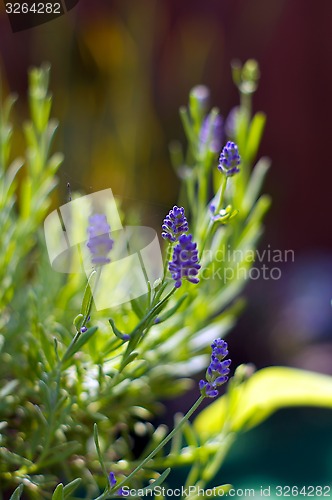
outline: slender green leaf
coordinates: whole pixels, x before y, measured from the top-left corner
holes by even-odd
[[[73,323],[76,329],[76,331],[80,331],[80,329],[82,325],[84,319],[84,315],[82,314],[78,314],[74,319]]]
[[[165,312],[166,313],[157,319],[159,319],[158,324],[166,320],[175,314],[175,313],[181,306],[183,302],[187,299],[188,295],[189,294],[184,294],[177,302],[169,311]]]
[[[22,491],[23,493],[24,485],[22,484],[18,486],[13,493],[10,498],[10,500],[19,500],[21,497]]]
[[[262,186],[266,175],[270,167],[271,163],[268,158],[261,158],[257,163],[252,172],[246,192],[243,201],[243,206],[246,212],[250,211],[252,207],[257,199],[261,191]]]
[[[181,107],[179,111],[180,111],[180,117],[182,121],[183,127],[187,137],[189,143],[192,145],[195,143],[195,135],[189,114],[188,110],[184,107]]]
[[[245,156],[246,160],[250,163],[254,160],[258,150],[260,144],[264,129],[266,120],[266,114],[259,112],[254,116],[250,125],[245,151]]]
[[[236,117],[235,123],[236,135],[236,142],[239,149],[240,155],[244,156],[244,153],[246,149],[246,144],[249,125],[249,117],[247,112],[243,108],[237,112]],[[247,158],[244,159],[247,161]]]
[[[6,190],[9,192],[14,184],[14,182],[16,178],[18,173],[22,167],[24,163],[25,162],[21,159],[15,159],[8,169],[6,173]]]
[[[52,500],[65,500],[64,493],[64,488],[62,483],[60,483],[56,488],[52,496]]]
[[[15,465],[22,466],[24,465],[30,467],[34,464],[29,460],[22,456],[10,451],[6,448],[1,446],[0,451],[0,458],[9,463]]]
[[[99,461],[105,477],[108,483],[109,479],[108,474],[103,458],[100,448],[98,432],[98,427],[96,423],[94,425],[94,440]]]
[[[19,381],[15,379],[14,379],[5,384],[5,386],[1,388],[0,393],[0,398],[3,399],[10,394],[12,394],[15,390],[18,385],[19,385]]]
[[[165,480],[171,471],[171,468],[167,468],[155,481],[148,486],[142,489],[142,496],[146,495],[149,491],[151,491],[156,487],[162,484]]]
[[[82,480],[81,478],[77,478],[66,485],[63,490],[64,494],[64,497],[66,500],[70,498],[70,496],[73,492],[80,484]]]
[[[83,298],[81,308],[81,313],[84,317],[88,315],[92,298],[92,295],[91,286],[94,280],[94,277],[96,273],[96,271],[92,271],[87,282]]]
[[[124,358],[121,364],[120,371],[121,371],[129,364],[133,361],[135,360],[139,353],[137,351],[133,351],[128,357]]]
[[[38,328],[39,337],[42,348],[43,355],[44,355],[50,367],[52,368],[54,364],[55,359],[54,356],[54,347],[52,339],[48,337],[48,335],[43,324],[39,323],[37,328]]]
[[[109,322],[112,328],[113,332],[116,336],[122,340],[128,340],[128,337],[127,339],[126,334],[124,334],[119,330],[118,329],[115,324],[114,320],[111,318],[110,317]]]
[[[86,344],[95,333],[97,331],[98,327],[91,327],[85,332],[81,334],[76,342],[71,344],[68,348],[62,360],[62,362],[66,362],[67,361]]]

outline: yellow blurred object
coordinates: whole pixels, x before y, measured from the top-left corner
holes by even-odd
[[[258,371],[242,384],[231,386],[234,379],[230,380],[229,392],[214,402],[201,412],[195,420],[194,425],[199,435],[205,440],[223,431],[224,426],[231,431],[244,431],[256,426],[277,410],[285,407],[308,406],[332,408],[332,377],[312,372],[284,367],[269,367]]]

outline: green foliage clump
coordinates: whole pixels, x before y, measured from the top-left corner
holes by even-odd
[[[288,403],[290,398],[270,399],[261,416],[253,402],[262,394],[254,388],[259,374],[253,376],[251,385],[244,386],[238,370],[231,384],[230,404],[225,396],[212,405],[191,425],[188,419],[202,400],[202,395],[185,417],[175,416],[175,428],[168,436],[164,426],[154,427],[149,421],[161,411],[160,401],[180,395],[193,385],[192,376],[206,368],[211,340],[228,334],[244,304],[240,296],[253,261],[251,257],[263,232],[262,220],[270,204],[269,196],[259,194],[269,166],[269,159],[261,159],[254,165],[265,123],[264,113],[251,114],[251,95],[256,90],[259,74],[257,63],[250,61],[243,66],[235,65],[233,69],[234,82],[239,88],[241,101],[234,115],[234,127],[229,138],[237,143],[241,157],[240,172],[229,178],[217,169],[217,153],[211,145],[218,115],[215,107],[210,111],[193,90],[188,107],[180,111],[188,142],[186,153],[177,142],[171,145],[171,159],[181,181],[180,204],[185,207],[191,233],[199,251],[201,269],[200,282],[196,285],[185,281],[177,290],[167,270],[170,246],[165,253],[165,273],[157,283],[148,283],[149,293],[108,311],[96,312],[93,308],[91,288],[80,274],[61,274],[54,271],[49,263],[42,227],[51,203],[51,193],[57,184],[56,173],[62,161],[62,155],[52,153],[52,140],[58,124],[50,118],[52,99],[48,89],[49,68],[44,67],[30,71],[29,90],[30,120],[23,126],[26,143],[25,159],[16,159],[12,148],[14,134],[9,117],[15,100],[10,96],[0,101],[0,230],[1,234],[0,277],[0,498],[31,499],[108,498],[120,485],[141,488],[151,479],[155,480],[149,488],[162,484],[172,467],[191,466],[186,484],[204,488],[217,472],[234,436],[247,422],[258,423],[274,409]],[[147,447],[136,456],[133,451],[133,440],[137,435],[144,436]],[[245,406],[238,410],[238,399],[246,396],[245,387],[251,389]],[[117,477],[116,489],[112,483],[110,471]],[[169,440],[172,444],[167,452],[162,449]],[[207,134],[202,141],[202,127],[207,127]],[[91,280],[97,280],[98,270],[92,273]],[[218,487],[226,492],[229,484]],[[90,314],[93,326],[87,327]],[[325,404],[325,392],[319,400]],[[294,381],[293,392],[299,389]],[[253,408],[257,410],[253,421]]]

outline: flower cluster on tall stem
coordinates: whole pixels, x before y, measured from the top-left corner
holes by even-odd
[[[230,369],[231,359],[224,359],[228,354],[228,347],[226,342],[218,337],[211,345],[212,349],[210,364],[206,372],[206,380],[200,380],[199,385],[202,396],[213,398],[219,394],[218,387],[227,382]]]
[[[165,261],[165,269],[164,273],[166,273],[167,265],[170,272],[175,283],[175,288],[179,288],[182,284],[183,278],[196,285],[199,281],[197,276],[200,268],[198,255],[197,244],[193,242],[193,238],[191,234],[185,234],[189,229],[187,219],[185,215],[185,211],[183,207],[174,206],[165,217],[162,227],[162,237],[170,243],[171,247],[173,243],[177,243],[172,250],[172,257],[169,262]]]

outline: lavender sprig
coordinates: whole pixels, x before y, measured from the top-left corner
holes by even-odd
[[[241,158],[239,154],[238,147],[234,142],[228,141],[224,147],[220,155],[219,160],[218,169],[222,172],[228,177],[240,172],[239,166],[241,162]]]
[[[196,284],[200,281],[197,277],[198,272],[201,267],[199,264],[197,244],[192,241],[192,235],[186,235],[184,234],[180,236],[178,244],[174,247],[172,260],[169,264],[169,269],[175,282],[175,287],[178,288],[182,285],[182,278],[194,284]]]
[[[169,240],[171,242],[177,241],[180,237],[182,235],[188,231],[188,223],[185,215],[185,211],[183,207],[174,206],[169,212],[166,216],[163,222],[162,228],[163,232],[162,233],[162,237]]]
[[[218,337],[211,345],[212,349],[211,361],[206,373],[207,381],[201,380],[199,384],[201,395],[168,435],[153,449],[131,473],[118,484],[118,489],[116,494],[120,496],[124,495],[124,491],[123,486],[127,484],[135,475],[139,471],[163,448],[184,425],[206,397],[216,397],[218,393],[217,387],[221,385],[227,381],[229,372],[229,366],[232,360],[226,360],[222,361],[228,354],[228,348],[227,343]],[[111,487],[112,494],[117,482],[114,473],[110,471],[109,480]],[[105,495],[103,494],[95,500],[104,500]],[[191,235],[187,236],[183,235],[185,237],[191,239]]]
[[[227,382],[229,373],[229,367],[231,363],[230,359],[223,360],[228,354],[228,347],[226,342],[218,337],[211,345],[212,349],[211,359],[210,364],[206,372],[206,380],[200,380],[199,386],[202,396],[213,398],[218,396],[218,387]]]

